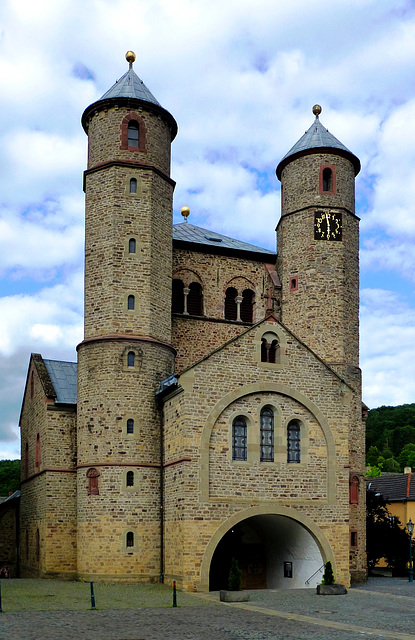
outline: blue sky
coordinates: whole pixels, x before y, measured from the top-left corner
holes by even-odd
[[[371,407],[415,401],[415,4],[406,0],[322,0],[316,5],[308,1],[244,0],[41,0],[31,3],[3,0],[0,5],[0,80],[2,91],[0,137],[0,458],[19,457],[18,420],[30,353],[37,352],[48,358],[76,360],[76,346],[83,338],[83,214],[82,173],[86,166],[87,139],[79,123],[83,110],[102,95],[127,69],[124,53],[130,48],[138,55],[134,70],[180,125],[172,151],[172,176],[175,181],[174,220],[181,223],[180,207],[189,205],[191,223],[274,250],[275,229],[280,213],[280,186],[274,174],[277,163],[313,122],[312,105],[322,104],[321,122],[362,161],[362,170],[356,181],[356,212],[361,219],[361,365],[363,373],[363,400]]]

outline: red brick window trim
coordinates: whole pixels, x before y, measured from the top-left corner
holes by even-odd
[[[358,504],[359,502],[359,479],[357,476],[353,475],[350,479],[349,487],[350,491],[350,501],[349,499],[350,504]]]
[[[289,292],[298,291],[298,276],[294,276],[289,278]]]
[[[99,491],[98,480],[100,473],[95,468],[91,468],[87,470],[86,475],[88,479],[88,495],[99,495]]]
[[[358,546],[358,534],[357,530],[351,530],[350,533],[350,547],[353,548],[357,548]]]
[[[147,152],[146,141],[146,132],[147,134],[145,123],[142,117],[136,113],[131,113],[125,116],[121,124],[120,143],[120,150],[133,150],[143,152]],[[128,125],[131,123],[137,124],[138,130],[138,144],[133,146],[129,146],[129,134]]]
[[[319,178],[319,193],[322,194],[323,193],[336,194],[336,174],[335,165],[326,164],[320,165]]]

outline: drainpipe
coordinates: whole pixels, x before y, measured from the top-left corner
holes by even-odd
[[[160,583],[164,584],[164,419],[163,402],[160,402],[159,409],[160,407],[160,426],[161,424],[160,433]]]

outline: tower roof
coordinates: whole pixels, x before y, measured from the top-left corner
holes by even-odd
[[[319,116],[321,109],[318,104],[314,106],[312,111],[315,115],[315,119],[312,125],[288,152],[279,163],[276,170],[277,176],[280,180],[282,170],[288,163],[297,158],[318,151],[330,151],[347,158],[351,161],[355,169],[355,176],[360,172],[360,160],[344,145],[324,127],[320,121]]]
[[[135,106],[140,104],[164,117],[169,122],[171,129],[172,141],[177,133],[177,123],[171,114],[163,108],[144,83],[133,70],[133,63],[135,60],[135,54],[130,51],[126,53],[126,58],[129,63],[129,69],[120,79],[116,81],[110,89],[103,94],[101,98],[86,108],[82,116],[82,125],[85,131],[88,132],[88,120],[91,113],[102,108],[109,106],[114,103]]]
[[[144,101],[149,102],[161,107],[160,103],[156,99],[140,78],[137,76],[132,67],[132,63],[130,63],[128,71],[118,80],[114,84],[99,100],[104,100],[114,98],[131,98]]]

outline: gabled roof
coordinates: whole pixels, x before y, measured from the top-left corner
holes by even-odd
[[[220,253],[241,252],[253,254],[257,254],[258,259],[265,258],[268,260],[272,257],[276,258],[276,253],[272,251],[241,241],[198,227],[187,222],[173,225],[173,243],[179,246],[182,243],[199,245],[199,250],[205,249],[215,253]]]
[[[355,155],[323,126],[319,119],[317,112],[315,119],[312,125],[288,152],[279,163],[276,170],[277,176],[280,180],[282,170],[291,160],[318,150],[325,151],[331,150],[340,155],[345,156],[351,161],[355,169],[355,176],[360,172],[360,161]]]
[[[55,400],[55,404],[76,404],[77,400],[77,363],[44,359],[43,361],[45,365],[56,395]]]
[[[389,473],[383,474],[380,477],[368,479],[367,488],[381,494],[387,503],[394,502],[415,501],[415,478],[412,480],[412,473]]]

